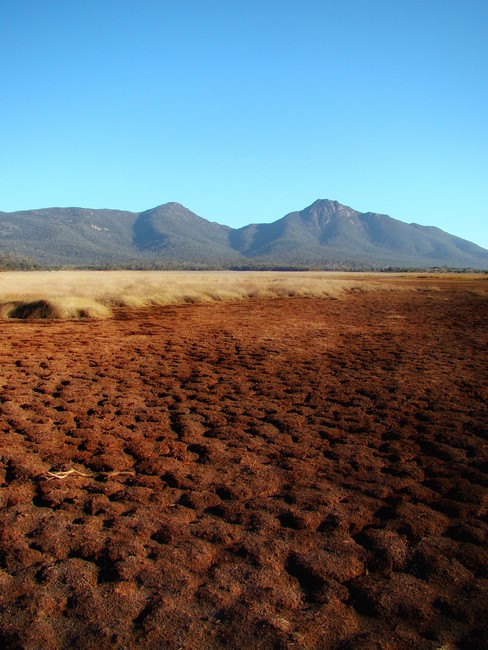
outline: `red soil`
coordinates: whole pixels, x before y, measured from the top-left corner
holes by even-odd
[[[453,282],[438,291],[355,293],[342,300],[298,299],[221,303],[119,312],[112,321],[72,322],[2,322],[0,430],[0,639],[4,648],[155,648],[182,649],[315,648],[319,649],[485,648],[488,593],[487,508],[488,460],[486,438],[488,297],[481,279],[471,285]],[[80,473],[49,475],[74,468]]]

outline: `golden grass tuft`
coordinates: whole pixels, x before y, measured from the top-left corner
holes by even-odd
[[[94,319],[104,319],[112,316],[112,311],[106,306],[88,298],[80,298],[68,296],[66,297],[8,302],[0,305],[0,318],[7,318],[27,320],[38,319],[66,320],[87,318]]]

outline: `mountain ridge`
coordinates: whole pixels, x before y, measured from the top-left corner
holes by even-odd
[[[0,254],[28,258],[42,266],[101,266],[214,267],[218,268],[251,267],[381,268],[388,267],[421,268],[442,267],[488,269],[488,250],[435,227],[403,222],[386,215],[373,212],[361,212],[333,200],[318,199],[304,209],[290,212],[276,221],[265,223],[251,223],[240,228],[234,228],[203,218],[177,202],[169,202],[141,212],[73,207],[0,212]]]

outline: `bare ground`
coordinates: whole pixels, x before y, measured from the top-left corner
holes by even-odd
[[[0,443],[0,639],[4,648],[133,648],[184,649],[313,648],[317,649],[486,648],[488,591],[487,514],[488,299],[485,281],[447,282],[436,291],[418,281],[419,292],[353,293],[341,300],[298,298],[166,307],[138,311],[120,310],[112,321],[1,322]]]

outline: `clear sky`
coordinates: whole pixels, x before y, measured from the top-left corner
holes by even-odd
[[[400,220],[436,226],[488,248],[488,0],[0,0],[0,211],[58,206],[105,207],[140,211],[174,200],[209,220],[237,227],[250,223],[273,221],[320,198],[334,199],[361,211],[382,212]]]

